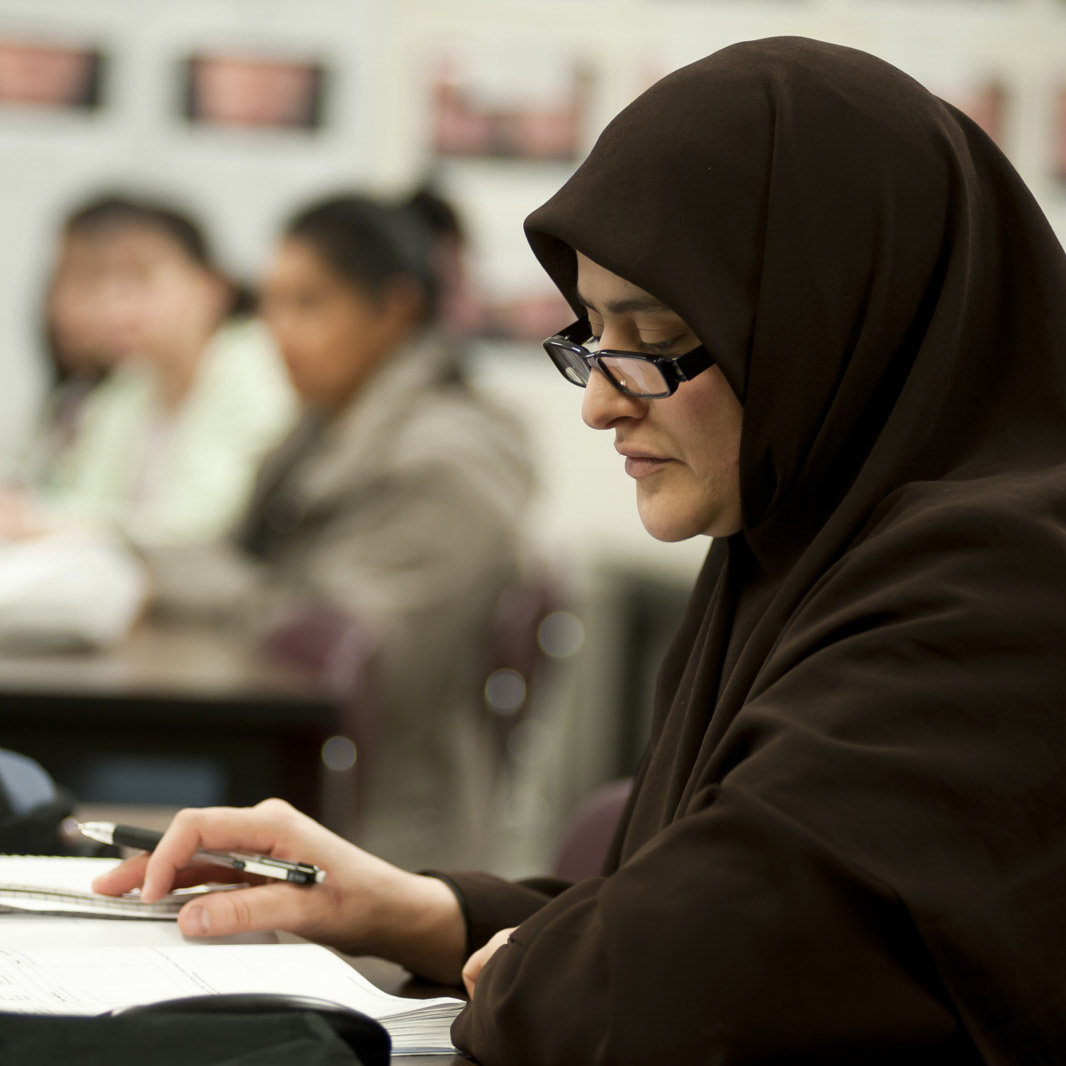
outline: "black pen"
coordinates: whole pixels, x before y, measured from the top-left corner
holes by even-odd
[[[192,860],[304,885],[310,885],[323,882],[327,873],[316,865],[278,859],[268,856],[237,853],[225,853],[197,850]],[[80,823],[76,825],[82,835],[98,842],[131,847],[152,851],[163,837],[162,833],[146,829],[104,822]]]

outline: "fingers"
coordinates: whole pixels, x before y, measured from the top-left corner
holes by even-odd
[[[248,852],[312,862],[328,870],[338,856],[338,847],[351,847],[280,800],[269,800],[249,809],[221,808],[186,809],[178,813],[152,853],[138,855],[95,879],[93,890],[117,896],[140,886],[142,899],[153,903],[172,889],[211,882],[249,880],[241,872],[195,862],[197,850]],[[335,908],[335,892],[324,886],[298,886],[256,877],[254,886],[231,892],[208,894],[191,901],[179,912],[178,927],[186,936],[216,936],[259,929],[282,929],[296,932],[319,923]]]
[[[197,850],[238,851],[273,855],[280,858],[296,858],[298,834],[293,827],[303,821],[313,824],[281,800],[270,800],[248,809],[224,808],[198,808],[179,811],[143,868],[142,898],[149,902],[155,901],[179,883],[179,871],[190,865]],[[224,879],[217,867],[208,880]],[[315,858],[300,856],[300,861],[316,862]]]
[[[239,881],[248,879],[223,867],[196,865],[193,861],[196,850],[240,851],[310,862],[326,867],[336,852],[339,839],[281,800],[267,800],[252,808],[203,808],[182,810],[178,813],[152,853],[134,857],[97,878],[93,883],[94,891],[117,896],[140,886],[143,900],[153,902],[174,888],[209,882]]]
[[[476,982],[487,958],[486,951],[487,945],[474,952],[467,960],[462,969],[462,981],[468,997],[473,998]]]
[[[142,884],[144,876],[144,871],[148,858],[148,854],[141,854],[122,863],[94,879],[91,885],[93,891],[107,895],[121,895]]]
[[[499,931],[483,946],[472,954],[467,960],[462,970],[462,979],[468,995],[473,998],[475,987],[484,967],[497,950],[507,943],[515,927],[511,927]]]
[[[138,888],[143,882],[149,857],[147,853],[136,855],[97,877],[91,884],[93,891],[106,895],[119,896]],[[262,879],[258,877],[252,878],[240,871],[227,869],[212,865],[195,864],[180,870],[175,874],[171,889],[184,888],[210,883],[231,883],[251,881],[258,884]]]
[[[257,930],[277,930],[298,931],[306,922],[307,911],[316,909],[320,901],[314,898],[318,892],[318,886],[304,887],[277,882],[259,886],[207,894],[185,905],[178,914],[178,927],[183,934],[190,937],[221,936]]]
[[[368,854],[276,798],[246,809],[226,808],[185,809],[177,814],[151,855],[139,855],[98,878],[93,887],[102,893],[121,894],[139,886],[144,902],[154,902],[175,887],[229,880],[253,880],[255,885],[232,892],[209,894],[189,901],[179,914],[179,928],[189,936],[222,935],[249,930],[280,929],[323,942],[360,950],[371,947],[420,959],[418,952],[408,950],[412,927],[426,922],[424,910],[416,905],[424,898],[427,879],[396,868]],[[194,858],[198,850],[263,854],[317,865],[327,874],[323,883],[300,886],[265,878],[250,878],[224,867],[200,865]],[[439,921],[449,929],[449,974],[457,972],[460,948],[452,948],[451,928],[462,924],[453,894],[444,889],[451,908]]]

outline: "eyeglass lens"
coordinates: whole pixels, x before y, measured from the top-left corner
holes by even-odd
[[[569,348],[549,341],[545,345],[560,371],[573,383],[582,387],[586,385],[590,377],[591,367],[581,355]]]
[[[621,388],[636,394],[660,395],[669,394],[669,385],[655,364],[645,360],[620,356],[600,356],[600,364],[607,375]],[[592,369],[590,362],[575,350],[567,346],[552,344],[549,349],[558,367],[571,382],[582,387],[587,385]]]
[[[668,385],[661,372],[653,363],[640,359],[612,356],[604,356],[600,361],[605,371],[619,386],[631,392],[649,395],[663,394],[669,391]]]

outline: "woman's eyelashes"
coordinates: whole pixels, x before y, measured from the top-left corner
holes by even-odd
[[[683,338],[678,336],[666,340],[653,342],[649,341],[640,341],[638,350],[652,354],[669,354],[677,348]]]
[[[631,351],[649,354],[670,354],[678,350],[684,339],[684,335],[676,335],[665,340],[653,341],[643,339],[639,337],[633,339],[624,345],[612,345],[613,350]],[[593,349],[600,349],[602,340],[601,331],[594,331],[592,335],[587,342],[587,346]]]

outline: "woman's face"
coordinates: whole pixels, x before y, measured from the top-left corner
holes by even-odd
[[[585,423],[595,429],[614,429],[616,450],[625,457],[625,470],[636,481],[638,510],[644,527],[657,539],[674,542],[700,534],[726,537],[741,529],[739,465],[742,407],[718,367],[713,365],[664,399],[635,398],[619,392],[599,371],[594,371],[586,388],[581,411]],[[701,343],[679,316],[647,293],[578,253],[578,289],[599,347],[662,355],[682,354]]]
[[[400,340],[396,311],[390,298],[378,299],[332,269],[309,243],[293,237],[282,240],[262,285],[261,304],[263,317],[276,339],[295,388],[306,404],[335,411],[357,392],[376,367],[386,358]]]
[[[46,304],[47,326],[57,360],[63,369],[75,375],[102,370],[112,365],[120,353],[121,348],[104,305],[106,256],[102,252],[100,241],[90,236],[70,234],[63,237]]]
[[[97,283],[99,291],[99,312],[105,323],[104,327],[121,357],[135,357],[157,365],[184,362],[198,354],[224,314],[229,295],[228,286],[212,272],[197,262],[170,235],[149,225],[133,225],[120,227],[97,238],[99,261]]]

